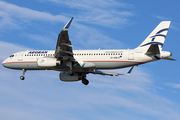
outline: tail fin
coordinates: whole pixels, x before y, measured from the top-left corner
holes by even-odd
[[[148,50],[151,45],[154,44],[158,44],[159,50],[161,51],[164,44],[165,39],[169,28],[170,24],[171,21],[162,21],[151,33],[136,49],[141,49]]]

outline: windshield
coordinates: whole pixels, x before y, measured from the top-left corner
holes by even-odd
[[[9,56],[12,57],[14,57],[14,55]]]

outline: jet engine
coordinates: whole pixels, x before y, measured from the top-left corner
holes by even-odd
[[[54,67],[60,65],[60,61],[57,61],[57,58],[39,58],[37,61],[37,65],[40,67]]]
[[[82,80],[82,75],[79,75],[79,73],[76,73],[72,76],[67,73],[67,72],[61,72],[59,75],[59,77],[61,81],[70,82]]]

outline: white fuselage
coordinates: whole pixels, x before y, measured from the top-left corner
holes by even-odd
[[[162,51],[162,48],[170,25],[170,21],[162,21],[149,35],[137,48],[124,50],[119,49],[113,50],[74,50],[73,52],[71,41],[69,40],[68,29],[73,19],[73,16],[67,23],[61,31],[58,36],[57,42],[55,50],[43,50],[25,51],[14,53],[10,57],[3,61],[2,65],[7,68],[21,70],[23,71],[23,75],[20,77],[21,81],[25,79],[24,75],[25,75],[26,70],[50,70],[63,71],[59,75],[60,80],[63,81],[69,82],[81,80],[84,85],[88,85],[89,81],[86,79],[86,75],[90,73],[95,74],[115,76],[121,75],[125,75],[130,74],[134,66],[150,62],[161,59],[172,60],[176,60],[168,57],[172,55],[172,52]],[[98,69],[115,69],[124,68],[127,67],[131,67],[129,71],[125,74],[113,73],[101,71]]]
[[[73,51],[75,60],[78,61],[79,64],[88,63],[93,63],[95,66],[94,70],[95,69],[115,69],[128,67],[137,65],[142,64],[156,60],[153,56],[148,56],[144,54],[144,51],[139,50],[135,49],[131,49],[125,50],[118,49],[116,50],[75,50]],[[38,59],[43,58],[54,58],[54,55],[55,51],[51,50],[50,51],[46,50],[37,50],[33,51],[24,51],[15,53],[1,63],[5,66],[5,67],[13,69],[17,69],[22,70],[20,69],[33,70],[43,70],[47,69],[61,71],[65,71],[68,69],[67,66],[49,67],[39,67],[37,63]],[[79,67],[73,66],[74,71],[82,71],[83,68],[84,70],[83,66]]]

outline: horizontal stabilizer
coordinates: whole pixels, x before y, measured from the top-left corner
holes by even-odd
[[[101,71],[97,70],[90,73],[95,74],[106,75],[115,76],[113,77],[120,75],[129,75],[131,73],[134,66],[132,66],[127,72],[126,74],[113,73],[109,72]]]
[[[145,54],[148,55],[153,55],[160,54],[160,53],[159,49],[158,44],[151,44],[151,45]]]
[[[167,60],[176,61],[176,59],[169,58],[167,57],[168,58],[163,58],[161,59]]]

